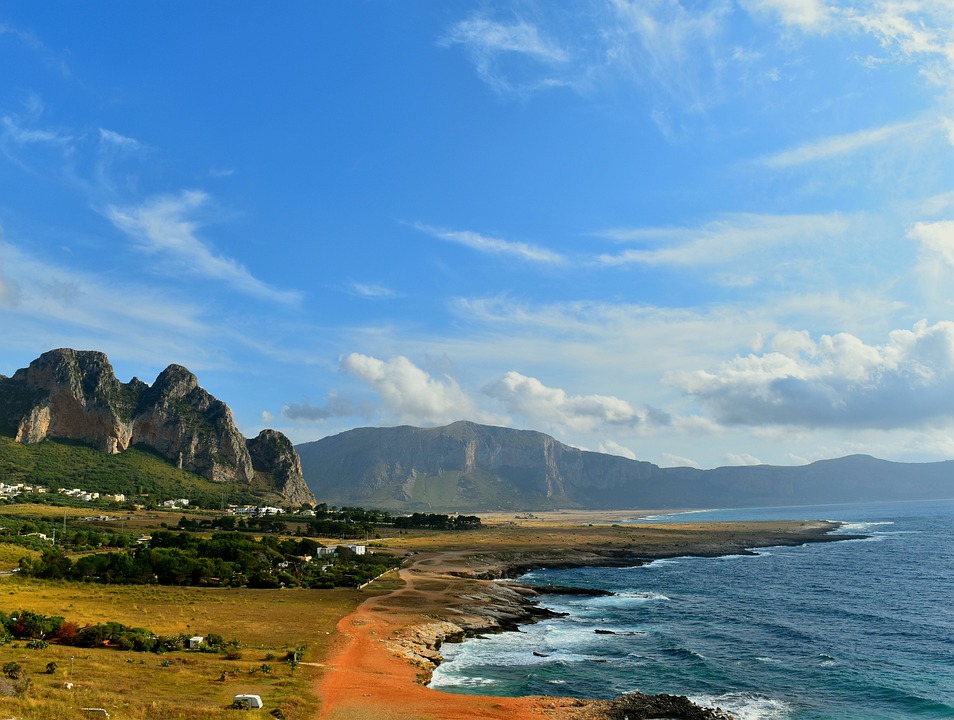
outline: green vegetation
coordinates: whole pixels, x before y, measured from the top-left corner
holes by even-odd
[[[23,483],[42,486],[54,491],[59,488],[80,488],[85,491],[106,494],[124,494],[131,501],[149,505],[180,497],[189,498],[192,505],[209,508],[220,508],[225,504],[260,504],[277,501],[276,494],[266,492],[264,487],[245,486],[234,483],[217,483],[174,467],[161,457],[146,448],[134,447],[116,455],[108,455],[81,443],[61,440],[47,440],[35,445],[18,444],[10,436],[0,435],[0,482],[11,484]],[[46,504],[67,502],[64,498],[49,493],[21,495],[19,501]]]
[[[39,557],[25,557],[20,562],[20,571],[24,576],[55,580],[60,579],[129,584],[146,584],[265,588],[293,587],[324,588],[359,586],[401,564],[400,559],[388,554],[358,554],[343,546],[334,554],[314,559],[321,546],[316,541],[306,538],[298,540],[265,536],[260,540],[238,533],[218,533],[206,538],[183,532],[156,531],[149,543],[127,551],[88,554],[73,560],[57,548],[46,548]]]

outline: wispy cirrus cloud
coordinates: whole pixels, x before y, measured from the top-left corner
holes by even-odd
[[[438,42],[442,47],[462,46],[470,55],[478,75],[485,82],[499,92],[526,92],[542,88],[565,84],[560,72],[552,72],[568,63],[571,55],[553,39],[549,37],[535,24],[523,19],[499,21],[482,14],[476,14],[454,24]]]
[[[606,266],[644,265],[649,266],[706,266],[733,263],[739,258],[751,253],[764,254],[767,250],[780,245],[801,245],[844,236],[851,226],[850,220],[840,214],[812,215],[769,215],[740,213],[727,215],[698,227],[620,228],[601,232],[596,235],[620,242],[638,242],[652,244],[656,247],[624,250],[618,253],[605,253],[597,256],[597,263]]]
[[[783,168],[803,165],[842,157],[897,140],[902,137],[916,135],[920,140],[925,134],[942,127],[937,123],[918,120],[909,122],[897,123],[829,137],[803,144],[762,158],[761,163],[770,168]]]
[[[830,28],[830,24],[833,18],[832,8],[819,0],[743,0],[742,4],[749,12],[776,15],[783,25],[796,27],[804,31],[823,32]]]
[[[210,339],[228,335],[204,316],[201,306],[172,296],[168,293],[141,283],[127,284],[112,277],[81,270],[37,256],[12,243],[0,239],[0,303],[3,307],[4,328],[7,346],[35,350],[63,346],[95,348],[112,353],[113,349],[122,349],[118,354],[154,362],[160,357],[177,358],[177,362],[187,362],[206,355]]]
[[[563,255],[538,246],[522,242],[516,242],[488,236],[475,232],[444,229],[435,227],[421,223],[417,223],[413,226],[420,231],[442,240],[455,243],[484,253],[511,256],[529,262],[553,265],[565,263],[565,259]]]
[[[99,129],[101,143],[110,146],[126,151],[133,151],[142,149],[145,146],[139,141],[134,138],[123,135],[115,131],[104,128]]]
[[[108,206],[106,216],[119,229],[135,240],[138,249],[145,253],[158,256],[168,261],[179,272],[223,282],[242,293],[268,300],[288,304],[297,304],[301,297],[299,292],[273,288],[252,275],[246,268],[232,258],[215,253],[199,236],[200,223],[192,217],[209,201],[208,195],[201,191],[191,190],[175,195],[166,195],[153,198],[139,205],[122,207]]]
[[[383,284],[353,281],[350,281],[346,287],[346,292],[356,297],[372,299],[388,299],[397,297],[398,293],[393,289]]]

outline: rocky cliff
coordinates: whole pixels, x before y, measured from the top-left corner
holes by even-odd
[[[18,443],[37,443],[47,438],[81,441],[108,453],[120,453],[132,446],[146,446],[173,464],[217,482],[251,483],[257,473],[263,473],[290,504],[314,500],[302,477],[300,462],[286,436],[266,429],[256,439],[247,441],[237,429],[229,407],[199,386],[196,376],[180,365],[169,365],[151,386],[136,378],[125,384],[118,380],[105,353],[59,349],[45,353],[9,378],[0,375],[0,429],[12,434]]]
[[[376,507],[402,511],[449,511],[528,510],[564,508],[691,508],[817,504],[863,501],[945,498],[954,493],[954,461],[914,464],[892,463],[867,456],[853,456],[794,467],[752,466],[703,470],[692,468],[661,468],[653,464],[570,447],[543,433],[459,422],[440,428],[360,428],[298,446],[305,477],[318,499],[331,504]]]

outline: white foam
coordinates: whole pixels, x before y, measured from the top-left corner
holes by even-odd
[[[740,720],[783,720],[790,717],[794,709],[792,705],[784,701],[750,693],[729,693],[719,696],[690,696],[691,700],[699,705],[712,708],[719,707],[734,714]]]
[[[846,523],[842,524],[838,531],[841,532],[852,532],[867,531],[874,527],[889,525],[894,525],[894,521],[860,521],[862,522]]]

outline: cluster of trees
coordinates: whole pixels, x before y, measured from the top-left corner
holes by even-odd
[[[358,507],[330,508],[322,502],[315,510],[315,515],[303,526],[298,522],[297,533],[309,537],[361,538],[375,536],[378,528],[386,526],[402,529],[475,530],[481,526],[480,517],[472,515],[451,515],[431,513],[415,513],[409,516],[393,516],[386,511],[368,510]],[[240,518],[228,515],[216,518],[204,519],[192,519],[182,516],[177,527],[181,530],[197,531],[209,529],[282,534],[289,532],[289,523],[278,516],[271,516]]]
[[[164,636],[158,635],[145,628],[128,626],[117,622],[109,622],[81,627],[75,622],[66,621],[62,616],[48,616],[28,610],[21,610],[8,613],[0,611],[0,645],[13,639],[29,640],[28,647],[44,647],[50,642],[65,645],[89,648],[107,645],[125,650],[160,653],[181,650],[187,645],[188,637],[183,634]],[[229,646],[239,646],[236,640],[226,643],[220,635],[211,632],[198,649],[207,652],[226,652]]]
[[[393,525],[397,528],[452,530],[463,530],[476,529],[481,526],[480,517],[472,515],[463,515],[451,516],[444,514],[422,513],[414,513],[409,516],[401,516],[394,518]]]
[[[100,531],[94,528],[82,529],[71,528],[64,530],[61,519],[36,519],[30,520],[13,516],[3,516],[3,527],[0,527],[0,542],[15,544],[32,549],[41,550],[49,545],[37,533],[56,538],[57,545],[75,550],[94,550],[102,548],[127,548],[134,544],[135,540],[134,536],[128,533],[109,531]]]
[[[360,555],[344,552],[334,556],[314,557],[320,545],[309,538],[281,540],[272,536],[264,536],[259,540],[240,533],[215,533],[209,539],[184,532],[156,531],[148,545],[140,545],[131,551],[95,553],[72,560],[59,549],[46,548],[40,557],[20,559],[21,574],[46,579],[64,579],[126,584],[245,586],[254,588],[301,587],[317,588],[357,586],[400,564],[400,559],[386,554]]]

